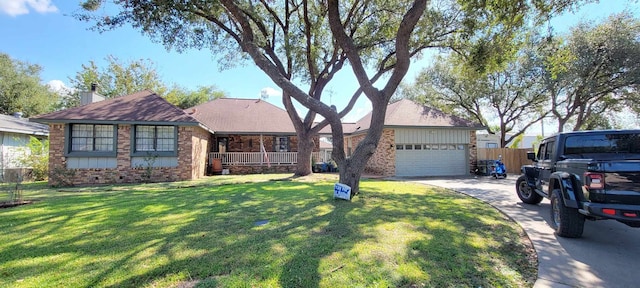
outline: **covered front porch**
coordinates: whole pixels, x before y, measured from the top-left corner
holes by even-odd
[[[209,155],[208,165],[210,174],[241,174],[286,172],[293,172],[298,161],[298,152],[211,152]],[[325,162],[329,161],[331,154],[324,152],[312,152],[312,162]]]
[[[293,173],[298,162],[298,152],[211,152],[209,155],[209,161],[208,165],[210,174],[243,174],[266,173]],[[312,152],[311,155],[312,162],[325,162],[329,160],[327,153],[317,152]]]
[[[297,137],[293,135],[235,134],[220,134],[212,135],[214,145],[208,155],[208,174],[212,175],[221,174],[244,174],[267,173],[285,173],[294,172],[295,168],[298,163],[298,144]],[[329,161],[331,154],[319,149],[319,138],[315,138],[316,147],[312,153],[311,158],[312,163]]]

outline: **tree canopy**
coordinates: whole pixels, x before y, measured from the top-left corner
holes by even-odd
[[[97,9],[105,4],[105,0],[88,0],[83,3],[84,13],[75,14],[77,18],[95,23],[95,28],[102,31],[129,24],[170,48],[180,50],[188,48],[208,48],[218,55],[225,65],[242,58],[249,59],[283,90],[283,102],[296,129],[299,147],[297,175],[310,174],[310,154],[313,144],[312,137],[327,125],[331,126],[334,147],[332,157],[340,166],[340,182],[348,185],[357,193],[360,176],[369,158],[374,153],[383,128],[387,104],[407,71],[412,58],[429,48],[453,49],[471,59],[480,70],[489,69],[510,55],[514,47],[512,39],[525,24],[535,20],[533,16],[542,16],[573,7],[579,0],[548,0],[464,1],[444,0],[432,3],[426,0],[404,1],[347,1],[329,0],[325,2],[301,0],[273,1],[241,1],[223,0],[217,1],[121,0],[113,1],[114,6],[104,9]],[[345,156],[343,133],[340,118],[347,114],[362,93],[372,104],[371,124],[367,134],[349,157]],[[323,102],[321,98],[324,88],[344,66],[350,67],[360,86],[356,91],[345,91],[342,97],[349,98],[348,104],[338,110]],[[302,118],[292,104],[294,100],[310,110]],[[325,120],[314,126],[315,114],[321,114]],[[103,15],[104,11],[116,11],[110,15]],[[379,83],[383,75],[385,83]]]
[[[80,91],[90,91],[92,84],[97,84],[98,93],[107,98],[112,98],[130,94],[143,90],[150,90],[165,98],[171,103],[183,109],[189,108],[216,98],[225,97],[225,93],[218,90],[215,85],[201,86],[193,90],[174,84],[170,85],[162,81],[161,77],[156,71],[155,63],[149,59],[141,59],[124,62],[111,55],[105,58],[107,63],[106,67],[101,67],[94,61],[84,64],[74,77],[70,78],[71,88],[61,100],[58,109],[78,106],[80,102]]]
[[[18,112],[22,112],[25,117],[32,116],[52,111],[57,95],[49,90],[48,86],[41,83],[40,73],[42,68],[38,65],[12,59],[8,54],[0,53],[0,114],[4,114],[9,115]]]
[[[216,85],[204,86],[199,86],[196,90],[191,90],[181,86],[174,84],[163,96],[166,100],[180,108],[185,109],[196,106],[205,102],[220,98],[224,98],[228,95],[223,91],[219,90]]]
[[[582,23],[573,28],[566,38],[556,37],[547,57],[548,84],[551,97],[550,109],[553,116],[558,122],[558,132],[566,129],[575,130],[605,128],[611,128],[612,115],[625,107],[631,107],[637,110],[640,79],[640,21],[627,12],[611,16],[601,24]]]
[[[402,89],[402,96],[416,101],[482,124],[490,134],[496,133],[500,135],[501,142],[500,147],[504,147],[549,113],[543,106],[547,104],[549,97],[544,82],[543,59],[538,50],[540,45],[530,38],[530,43],[524,46],[514,59],[504,64],[503,68],[496,69],[492,72],[479,72],[469,63],[465,63],[466,59],[457,54],[451,54],[445,58],[439,57],[433,65],[423,70],[416,78],[412,86]]]
[[[542,37],[534,33],[526,37],[521,50],[501,68],[490,71],[478,71],[468,58],[455,53],[446,58],[441,58],[418,75],[413,86],[402,87],[401,95],[468,119],[482,123],[490,133],[501,133],[502,148],[536,122],[548,117],[556,119],[559,131],[566,129],[577,130],[615,128],[615,114],[628,107],[638,115],[638,86],[640,82],[640,21],[627,13],[610,16],[604,23],[581,23],[571,29],[569,35],[562,35]]]

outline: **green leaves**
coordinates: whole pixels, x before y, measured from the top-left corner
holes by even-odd
[[[205,86],[201,86],[194,90],[190,90],[184,87],[175,85],[163,96],[166,100],[180,108],[185,109],[196,106],[205,102],[220,98],[226,97],[226,93],[218,89],[215,85]]]
[[[30,167],[31,169],[34,180],[38,181],[45,180],[48,174],[49,154],[49,140],[45,139],[41,140],[35,137],[31,136],[29,142],[24,149],[23,154],[16,160],[25,167]]]
[[[102,3],[102,0],[86,0],[86,1],[79,3],[83,10],[84,9],[88,11],[95,11],[99,9]]]
[[[551,84],[555,87],[557,96],[553,98],[553,112],[559,120],[559,129],[567,128],[575,130],[613,127],[609,120],[614,120],[614,111],[619,111],[629,103],[634,103],[631,91],[638,91],[640,83],[640,21],[627,12],[610,16],[604,23],[596,25],[589,23],[582,23],[573,28],[565,41],[555,40],[546,62],[551,76]]]
[[[169,84],[165,83],[156,71],[155,63],[148,59],[141,59],[124,62],[115,57],[110,55],[105,58],[107,65],[106,67],[100,67],[93,61],[82,65],[82,68],[70,81],[74,91],[70,96],[66,98],[64,103],[60,103],[61,108],[69,108],[79,105],[79,92],[85,91],[89,91],[92,83],[98,83],[98,93],[107,98],[112,98],[130,94],[144,90],[150,90],[165,98],[171,103],[181,108],[186,109],[216,98],[226,97],[225,93],[217,88],[215,85],[201,86],[194,91],[173,83],[170,89]]]
[[[0,114],[12,114],[16,112],[23,112],[25,117],[28,117],[44,113],[49,112],[53,109],[53,105],[57,99],[57,95],[49,90],[47,86],[42,84],[39,76],[42,67],[37,65],[12,59],[9,55],[0,53]]]

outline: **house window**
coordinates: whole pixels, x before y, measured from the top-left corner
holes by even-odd
[[[86,152],[91,154],[96,153],[109,153],[115,151],[115,140],[114,125],[76,124],[71,124],[69,134],[70,144],[68,149],[69,153],[82,153]]]
[[[289,141],[288,137],[275,137],[275,151],[278,152],[288,152],[289,150]]]
[[[135,127],[134,148],[135,146],[134,154],[145,154],[150,152],[154,152],[154,154],[159,154],[174,155],[176,151],[176,140],[177,138],[175,126],[161,126],[137,125]]]

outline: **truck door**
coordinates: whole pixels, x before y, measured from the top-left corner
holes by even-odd
[[[542,191],[544,194],[549,195],[549,182],[550,176],[554,171],[555,163],[553,159],[555,154],[555,141],[550,141],[541,145],[537,155],[538,159],[537,165],[539,178],[537,185],[536,185],[538,189]]]

